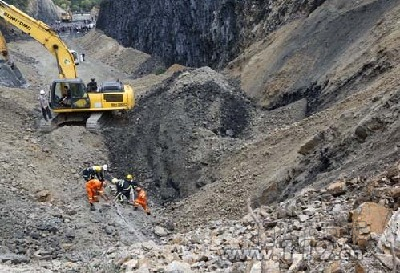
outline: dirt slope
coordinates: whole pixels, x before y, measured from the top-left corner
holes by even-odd
[[[37,124],[41,115],[38,108],[37,99],[39,89],[46,88],[52,77],[57,77],[56,67],[53,58],[41,45],[34,41],[18,41],[9,45],[16,64],[27,80],[27,88],[23,89],[0,87],[0,122],[2,129],[0,135],[2,149],[0,153],[0,199],[2,206],[0,210],[1,236],[0,254],[1,262],[13,262],[18,264],[30,261],[31,271],[77,271],[84,272],[100,270],[94,266],[89,270],[87,262],[98,262],[93,258],[103,252],[107,246],[123,245],[153,237],[151,227],[153,220],[140,211],[134,212],[131,206],[127,205],[117,208],[101,203],[97,212],[90,212],[87,203],[85,185],[80,173],[85,166],[96,164],[110,163],[102,136],[89,133],[82,127],[62,127],[45,136],[37,132]],[[84,78],[110,76],[110,67],[88,56],[88,60],[77,69]],[[114,69],[115,76],[123,78],[125,74]],[[148,231],[142,231],[142,225],[150,224]],[[25,269],[16,267],[17,271]]]
[[[398,64],[399,26],[393,22],[399,22],[399,1],[371,0],[366,1],[326,1],[306,19],[301,19],[281,28],[261,41],[248,48],[243,55],[236,59],[228,66],[231,72],[241,78],[241,84],[245,92],[251,96],[260,105],[271,108],[279,107],[304,97],[308,99],[308,112],[312,113],[336,103],[362,88],[370,85],[377,77]]]

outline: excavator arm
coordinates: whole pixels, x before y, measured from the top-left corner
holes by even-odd
[[[73,56],[68,49],[67,45],[63,42],[55,31],[46,24],[31,17],[25,13],[1,0],[0,1],[0,17],[23,32],[29,35],[44,46],[48,51],[54,55],[57,61],[59,72],[59,78],[63,79],[70,78],[77,78],[77,73]]]

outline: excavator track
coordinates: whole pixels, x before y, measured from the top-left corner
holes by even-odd
[[[100,131],[101,126],[104,121],[104,113],[100,112],[94,112],[96,113],[91,113],[90,117],[86,120],[86,128],[91,132],[97,132],[99,129]]]
[[[66,125],[73,125],[71,124],[80,125],[84,125],[85,123],[87,129],[91,132],[98,132],[106,121],[107,117],[106,113],[102,112],[89,113],[87,112],[83,112],[81,113],[65,113],[67,114],[61,113],[57,114],[56,117],[49,121],[41,119],[39,125],[39,131],[43,133],[49,133],[55,129],[61,126]]]
[[[90,115],[90,113],[58,113],[53,119],[49,121],[45,121],[44,119],[41,119],[39,126],[39,131],[44,133],[48,133],[63,125],[68,125],[77,124],[75,125],[85,124]]]

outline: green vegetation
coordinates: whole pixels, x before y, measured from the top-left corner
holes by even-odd
[[[94,6],[98,5],[101,1],[102,0],[53,0],[54,3],[59,6],[63,9],[66,10],[70,10],[73,12],[89,12]]]
[[[155,69],[154,74],[159,75],[164,74],[167,70],[166,69],[162,67],[159,67]]]

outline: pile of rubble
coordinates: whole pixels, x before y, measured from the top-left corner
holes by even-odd
[[[155,234],[160,236],[161,243],[150,241],[120,248],[112,247],[104,254],[107,262],[120,270],[131,272],[306,272],[378,272],[399,271],[400,244],[399,239],[399,170],[398,165],[377,176],[368,180],[361,178],[337,181],[320,190],[309,187],[304,189],[294,197],[282,203],[270,206],[263,206],[253,210],[249,208],[249,214],[240,220],[213,221],[187,233],[175,233],[173,225],[160,222],[154,229]]]

